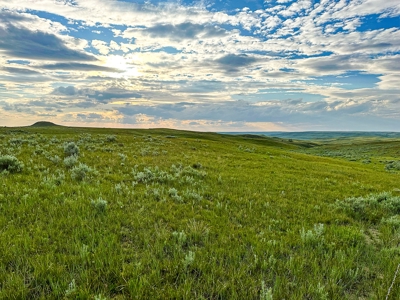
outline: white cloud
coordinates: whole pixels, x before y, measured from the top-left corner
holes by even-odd
[[[400,2],[391,0],[333,1],[326,0],[314,4],[310,0],[268,2],[268,7],[254,12],[247,8],[231,13],[209,11],[203,3],[184,6],[182,2],[150,3],[141,4],[106,0],[93,0],[79,1],[75,6],[69,2],[44,0],[32,1],[0,1],[2,7],[0,29],[3,35],[12,33],[7,27],[10,23],[26,37],[41,34],[64,50],[64,58],[53,53],[54,57],[35,55],[26,51],[13,52],[3,43],[0,74],[0,85],[7,93],[0,94],[0,98],[7,102],[4,107],[29,115],[40,113],[29,101],[30,97],[46,99],[50,103],[67,101],[77,110],[64,112],[74,121],[123,122],[131,117],[118,112],[123,102],[139,104],[149,118],[140,124],[188,124],[189,120],[182,120],[172,111],[178,107],[184,110],[191,122],[198,120],[201,126],[238,126],[249,126],[252,119],[264,124],[277,124],[282,120],[291,126],[306,123],[309,119],[317,123],[325,119],[332,123],[341,115],[360,118],[358,124],[363,124],[365,116],[393,117],[397,114],[399,70],[400,32],[399,26],[394,28],[357,31],[370,13],[394,17],[400,15]],[[374,86],[349,90],[341,83],[325,84],[311,79],[315,77],[342,75],[350,71],[357,71],[378,76],[379,82]],[[317,102],[295,99],[264,101],[269,88],[321,96],[322,100]],[[75,89],[97,91],[97,100],[83,93],[73,96],[51,94],[53,82],[63,87],[73,86]],[[35,16],[33,11],[44,11],[65,17],[69,21],[64,24]],[[24,54],[30,62],[30,66],[8,65],[8,60],[20,59]],[[86,30],[99,33],[86,38],[74,38],[74,30]],[[111,94],[115,97],[112,104],[98,101]],[[79,115],[81,107],[91,107],[92,111]],[[112,94],[118,88],[127,92],[121,96]],[[182,102],[194,103],[198,106],[179,107]],[[256,99],[252,101],[237,103],[231,99]],[[21,105],[15,104],[10,96],[13,92]],[[34,85],[25,83],[30,77],[39,83]],[[93,56],[89,53],[94,47],[100,55]],[[105,115],[103,109],[113,110],[113,114]],[[19,45],[28,45],[27,38]],[[136,93],[143,98],[133,97]],[[113,65],[117,70],[111,72]],[[93,62],[80,61],[87,59]]]
[[[106,55],[110,52],[110,48],[107,44],[106,42],[99,40],[92,40],[91,42],[91,46],[99,51],[100,54]]]

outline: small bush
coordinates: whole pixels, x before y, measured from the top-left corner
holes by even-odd
[[[334,206],[338,209],[342,210],[352,217],[358,220],[365,221],[369,221],[375,223],[379,222],[383,217],[385,217],[400,213],[400,196],[392,196],[390,193],[384,192],[377,194],[371,194],[364,197],[352,197],[341,201],[337,200]]]
[[[146,194],[150,197],[157,201],[161,201],[163,199],[162,196],[162,191],[159,190],[161,189],[153,188],[155,189],[150,189],[146,191]]]
[[[201,171],[197,169],[187,166],[188,167],[184,167],[181,165],[177,165],[179,166],[172,165],[170,171],[176,177],[180,177],[186,175],[199,178],[203,178],[208,174],[204,171]]]
[[[4,171],[5,170],[12,173],[19,172],[20,172],[23,170],[24,166],[25,165],[16,158],[16,157],[9,155],[2,155],[4,156],[0,156],[0,171]]]
[[[202,164],[198,162],[196,163],[195,163],[191,166],[195,169],[199,169],[202,168]]]
[[[76,156],[72,155],[73,156],[69,156],[64,159],[64,165],[68,168],[70,169],[71,168],[77,164],[78,160],[78,158]]]
[[[272,288],[267,288],[264,281],[262,281],[260,296],[260,300],[272,300],[273,298]]]
[[[55,157],[49,156],[48,159],[56,165],[59,165],[60,161],[61,163],[61,158],[57,155],[53,156]]]
[[[124,190],[125,186],[123,182],[121,183],[119,183],[115,184],[114,188],[117,194],[122,194],[123,192],[123,188]]]
[[[195,252],[191,251],[189,251],[185,256],[184,260],[183,258],[183,263],[185,268],[193,264],[195,260]]]
[[[177,202],[183,202],[183,201],[182,197],[178,195],[178,191],[174,188],[170,188],[168,191],[169,196]]]
[[[300,233],[301,237],[302,240],[305,245],[308,245],[313,247],[318,246],[322,244],[324,240],[323,233],[324,235],[324,224],[314,224],[314,229],[305,231],[303,227]]]
[[[145,183],[153,181],[153,180],[155,177],[155,176],[151,169],[147,168],[145,168],[143,172],[139,172],[134,175],[135,176],[135,180],[140,183]]]
[[[53,137],[49,142],[52,144],[58,144],[60,141],[55,137]]]
[[[183,197],[187,200],[193,200],[198,202],[202,200],[202,196],[197,193],[197,192],[190,190],[186,190],[186,191],[183,195]]]
[[[116,136],[114,135],[109,135],[106,137],[106,141],[109,142],[115,142],[116,140]]]
[[[69,282],[68,288],[65,292],[65,296],[71,296],[75,294],[77,290],[77,288],[76,283],[74,278],[70,283]]]
[[[13,138],[9,140],[9,143],[14,146],[19,146],[23,144],[24,140],[23,140],[19,138]]]
[[[43,179],[42,180],[44,185],[48,188],[56,188],[56,187],[61,185],[65,179],[65,175],[63,172],[59,172],[56,174],[54,174],[43,177]]]
[[[179,232],[175,231],[172,234],[172,235],[176,242],[178,247],[180,248],[184,246],[187,240],[187,236],[184,231]]]
[[[157,166],[153,168],[150,167],[146,168],[141,172],[137,171],[139,170],[135,169],[132,170],[132,174],[137,182],[140,183],[146,183],[144,184],[153,183],[165,183],[170,182],[175,180],[174,176],[173,176],[167,172],[159,170]]]
[[[400,171],[400,161],[393,161],[386,164],[385,169],[388,171]]]
[[[100,213],[104,213],[105,212],[107,208],[107,204],[108,204],[106,200],[105,200],[100,197],[96,200],[92,200],[91,203],[92,207],[96,210],[96,212]]]
[[[118,153],[119,158],[120,156],[121,161],[125,162],[124,161],[126,160],[127,156],[126,155],[122,153]]]
[[[69,143],[64,144],[64,152],[65,156],[78,156],[79,154],[79,149],[77,145],[73,142],[69,142]]]
[[[72,179],[79,181],[83,181],[84,180],[91,174],[95,173],[95,170],[86,165],[87,164],[80,163],[79,165],[72,168],[71,171],[71,175]]]
[[[387,218],[382,218],[381,223],[389,226],[394,229],[396,229],[400,228],[400,217],[397,215],[392,216]]]
[[[38,145],[37,144],[35,151],[34,149],[34,154],[35,154],[39,155],[43,153],[45,151]]]

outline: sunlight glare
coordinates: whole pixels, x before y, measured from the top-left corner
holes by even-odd
[[[119,78],[123,78],[140,76],[141,75],[137,68],[131,64],[128,63],[126,58],[122,56],[116,55],[109,55],[111,56],[107,56],[105,66],[112,68],[114,68],[120,70],[120,72],[118,72],[112,73],[112,77]]]

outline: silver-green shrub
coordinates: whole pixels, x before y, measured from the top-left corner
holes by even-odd
[[[4,156],[0,156],[0,171],[4,171],[5,170],[12,173],[19,172],[20,172],[23,170],[24,166],[24,164],[18,160],[15,156],[9,155],[2,155]]]
[[[78,156],[79,154],[79,148],[74,142],[64,143],[64,152],[65,156]]]
[[[64,159],[64,163],[65,167],[69,168],[69,169],[73,167],[77,164],[78,160],[77,156],[73,155],[71,156],[69,156]]]
[[[23,140],[20,138],[11,138],[9,141],[10,144],[14,146],[18,146],[23,144],[24,140]]]
[[[380,221],[382,217],[391,215],[400,214],[400,196],[394,196],[387,192],[383,192],[376,194],[370,194],[366,196],[362,197],[353,197],[347,198],[341,201],[337,200],[333,207],[341,210],[345,212],[354,218],[360,220],[376,222]]]
[[[106,200],[105,200],[100,197],[96,200],[92,200],[91,203],[92,207],[96,210],[96,212],[100,213],[104,213],[105,212],[107,208],[107,204],[108,204]]]
[[[182,196],[178,195],[178,191],[174,188],[170,188],[168,191],[169,196],[174,200],[177,202],[183,202]]]
[[[260,300],[273,300],[273,295],[272,288],[267,288],[266,284],[265,286],[265,281],[262,281],[261,285]]]
[[[109,135],[106,137],[106,141],[109,142],[115,142],[116,140],[116,136],[114,135]]]
[[[187,236],[184,231],[179,232],[175,231],[172,234],[172,235],[180,249],[184,244],[185,244],[187,240]]]
[[[193,264],[195,260],[195,252],[191,251],[189,251],[185,256],[185,258],[183,260],[184,267],[187,267]]]
[[[190,190],[186,190],[186,192],[184,192],[183,197],[187,200],[193,200],[198,202],[202,200],[202,196],[197,193],[196,191]]]
[[[388,171],[400,171],[400,161],[392,161],[387,164],[386,163],[385,169]]]
[[[384,224],[389,225],[391,228],[396,229],[400,228],[400,216],[396,215],[386,218],[382,218],[381,223]]]
[[[65,175],[62,171],[55,174],[48,175],[43,177],[42,181],[43,185],[50,189],[53,189],[62,184],[65,179]]]
[[[321,224],[314,224],[314,229],[312,230],[308,230],[306,231],[303,227],[301,231],[300,230],[300,235],[302,240],[305,245],[314,246],[318,246],[322,244],[324,240],[323,233],[324,235],[324,224],[319,223]]]
[[[81,163],[77,166],[76,166],[71,169],[71,175],[72,179],[79,181],[82,181],[92,174],[96,173],[95,170],[86,165],[86,164]]]
[[[60,161],[61,163],[61,158],[57,155],[53,156],[55,157],[49,156],[47,158],[56,165],[59,165]]]

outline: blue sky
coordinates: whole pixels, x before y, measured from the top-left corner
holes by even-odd
[[[138,128],[165,127],[205,131],[336,130],[379,130],[400,131],[400,2],[396,0],[325,1],[259,0],[234,1],[206,0],[131,1],[125,0],[27,0],[11,1],[0,0],[0,126],[28,125],[39,120],[46,120],[65,125]]]

